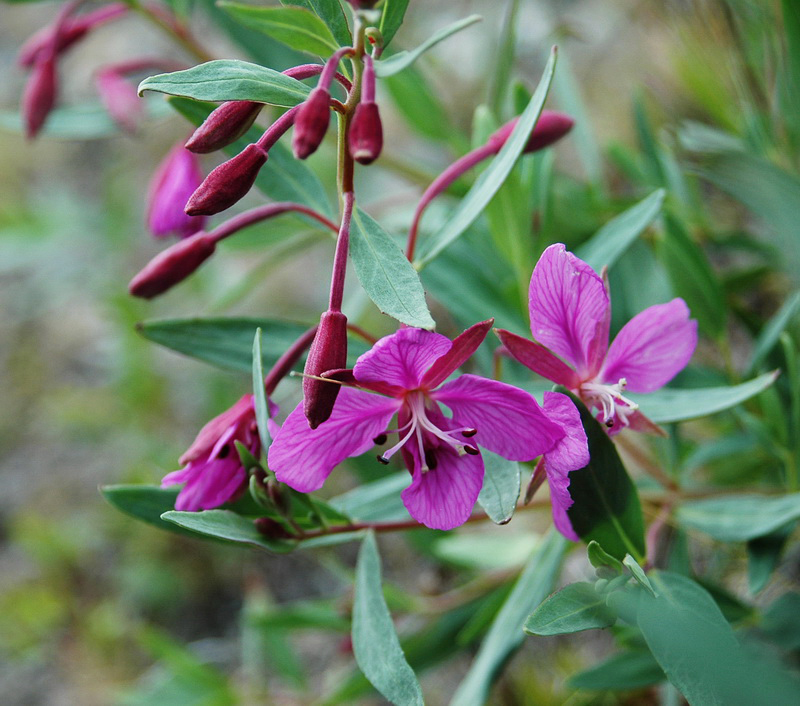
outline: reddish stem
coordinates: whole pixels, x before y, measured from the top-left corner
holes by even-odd
[[[265,378],[264,383],[265,391],[268,396],[272,394],[280,381],[289,373],[304,352],[309,348],[313,341],[317,331],[318,326],[313,326],[298,338],[281,356],[276,362]]]
[[[333,231],[338,231],[338,227],[333,221],[305,205],[289,202],[277,202],[249,210],[228,220],[209,233],[216,243],[230,236],[249,225],[289,212],[297,212],[313,218]]]
[[[339,231],[334,259],[329,302],[329,311],[340,312],[342,303],[349,244],[350,226],[355,199],[353,191],[346,191],[343,195],[343,211],[341,224]]]

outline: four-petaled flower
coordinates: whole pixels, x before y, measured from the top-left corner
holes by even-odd
[[[687,365],[697,344],[697,323],[689,318],[689,309],[680,297],[667,303],[651,306],[635,316],[621,329],[609,348],[610,299],[606,283],[590,266],[565,249],[564,244],[553,244],[544,251],[532,274],[529,293],[530,324],[534,342],[504,330],[498,330],[497,334],[511,355],[534,372],[573,391],[589,407],[599,410],[598,417],[613,434],[627,427],[641,431],[661,431],[638,410],[638,405],[624,395],[625,391],[648,394],[662,387]]]
[[[378,341],[372,349],[360,357],[351,373],[337,376],[351,383],[339,393],[330,419],[311,430],[300,404],[289,416],[269,449],[268,464],[279,480],[304,493],[320,489],[335,466],[348,457],[360,455],[377,443],[385,443],[386,434],[396,432],[400,440],[378,457],[385,463],[399,450],[412,476],[411,485],[402,492],[402,499],[412,518],[434,529],[452,529],[468,520],[483,483],[484,466],[478,446],[511,460],[527,461],[544,454],[546,467],[566,493],[567,473],[588,464],[587,443],[576,408],[566,396],[550,392],[543,410],[529,393],[507,384],[469,374],[444,382],[478,348],[491,326],[492,320],[476,324],[452,341],[442,335],[421,329],[404,328]],[[387,429],[395,414],[398,419],[397,429]],[[441,405],[448,407],[452,416],[446,416]],[[566,507],[572,504],[567,492]]]

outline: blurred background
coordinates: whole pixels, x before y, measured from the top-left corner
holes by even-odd
[[[3,4],[0,26],[0,520],[0,695],[8,705],[313,703],[325,696],[343,703],[374,699],[357,681],[347,640],[347,588],[354,549],[279,557],[266,556],[160,532],[116,512],[97,492],[101,483],[158,483],[204,423],[249,390],[250,376],[216,369],[156,346],[136,334],[135,323],[148,318],[220,315],[274,316],[312,322],[324,304],[331,253],[328,236],[280,222],[233,241],[197,275],[164,297],[147,303],[127,296],[127,281],[164,246],[145,231],[146,184],[161,158],[189,129],[156,95],[147,99],[150,116],[135,135],[121,134],[96,106],[62,121],[33,143],[19,134],[17,108],[26,76],[14,61],[22,41],[54,18],[59,3]],[[445,166],[468,148],[475,109],[481,103],[509,112],[518,83],[533,90],[551,44],[559,44],[561,62],[548,106],[574,114],[579,126],[556,150],[544,241],[581,242],[630,201],[693,166],[695,158],[677,138],[692,120],[732,133],[765,163],[796,179],[796,125],[774,119],[780,97],[775,81],[781,54],[780,3],[743,0],[523,0],[518,4],[516,57],[511,67],[496,66],[511,3],[488,0],[412,0],[396,44],[412,48],[439,27],[475,12],[485,21],[438,46],[402,80],[379,89],[387,145],[381,163],[359,174],[362,206],[401,233],[421,189]],[[696,193],[706,206],[691,222],[710,243],[711,263],[751,278],[724,283],[727,302],[745,312],[729,328],[731,344],[724,351],[706,342],[699,356],[711,366],[740,365],[750,352],[748,320],[757,322],[776,311],[798,273],[761,264],[764,215],[744,194],[733,199],[706,181]],[[566,678],[608,653],[610,637],[592,634],[579,640],[528,640],[493,693],[492,704],[657,704],[657,691],[589,692],[567,687]],[[487,566],[472,565],[457,545],[428,557],[424,539],[382,539],[387,577],[432,614],[444,605],[443,590],[483,571],[503,579],[526,557],[526,547]],[[97,67],[141,54],[191,60],[140,17],[129,17],[89,35],[61,64],[61,104],[98,106],[92,79]],[[197,0],[191,26],[216,57],[254,57],[278,70],[298,61],[289,50],[240,30],[221,31],[211,23],[212,3]],[[469,661],[464,653],[422,678],[431,704],[445,703]],[[276,605],[320,598],[304,632],[288,639]],[[332,142],[309,162],[328,185],[333,180]],[[508,531],[521,540],[550,520],[529,512]],[[738,252],[713,247],[720,232],[741,238]],[[659,289],[664,274],[644,275],[632,286]],[[777,246],[790,227],[787,215],[775,213]],[[391,323],[366,314],[376,334],[388,333]],[[286,384],[277,401],[289,406],[297,391]],[[425,96],[414,94],[414,78],[425,79]],[[763,456],[754,456],[753,467],[766,468]],[[418,627],[400,620],[401,631]]]

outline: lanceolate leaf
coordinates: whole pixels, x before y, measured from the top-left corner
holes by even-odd
[[[528,105],[521,115],[512,133],[498,154],[480,176],[442,229],[430,237],[420,258],[420,266],[429,262],[461,235],[483,211],[505,181],[525,147],[544,106],[555,69],[557,52],[554,47],[541,80]]]
[[[755,345],[748,368],[750,374],[755,372],[779,340],[781,334],[789,325],[800,310],[800,290],[786,300],[779,310],[769,321],[760,332]]]
[[[576,254],[598,272],[605,266],[611,268],[616,261],[634,241],[661,212],[666,192],[662,189],[658,189],[647,197],[607,223],[587,242],[576,250]]]
[[[255,64],[238,60],[213,60],[182,71],[152,76],[142,81],[138,89],[140,94],[147,90],[207,101],[248,100],[286,107],[292,107],[304,101],[310,92],[310,87],[277,71]]]
[[[384,47],[388,46],[403,21],[409,0],[385,0],[383,5],[381,19],[379,27],[384,39]]]
[[[766,535],[780,528],[787,523],[800,518],[800,492],[777,497],[753,495],[742,495],[683,502],[678,508],[676,515],[679,522],[683,527],[701,531],[721,541],[732,542],[742,542]]]
[[[261,345],[262,339],[262,328],[257,328],[254,338],[252,350],[252,370],[254,402],[258,431],[262,447],[265,450],[269,448],[271,441],[267,423],[269,416],[268,405],[265,392]]]
[[[352,635],[353,651],[360,669],[378,691],[391,702],[399,706],[420,706],[424,703],[421,687],[403,652],[382,592],[380,560],[374,534],[370,530],[363,540],[356,569],[355,589],[352,622]]]
[[[483,19],[477,15],[472,15],[464,19],[456,22],[438,31],[422,44],[413,50],[409,51],[402,51],[384,60],[375,62],[376,76],[383,78],[398,73],[412,64],[424,53],[437,44],[445,39]]]
[[[352,42],[352,38],[342,6],[339,0],[281,0],[283,5],[298,6],[307,8],[315,12],[317,16],[323,20],[340,46],[349,46]]]
[[[312,12],[301,7],[259,7],[231,2],[221,2],[217,5],[244,25],[261,32],[294,49],[326,57],[338,49],[338,44],[328,26]]]
[[[616,615],[606,607],[605,595],[598,593],[592,583],[580,582],[567,586],[546,599],[527,619],[524,626],[525,632],[535,635],[546,636],[573,633],[586,630],[610,627],[616,622]]]
[[[644,395],[630,395],[638,403],[642,412],[653,421],[659,424],[688,420],[716,413],[733,407],[763,391],[773,383],[779,373],[775,371],[760,376],[744,383],[732,386],[686,389],[663,388],[656,392]]]
[[[485,472],[483,484],[478,501],[494,523],[505,524],[512,518],[520,492],[520,468],[517,462],[507,460],[498,455],[483,449],[481,453],[484,463]]]
[[[376,221],[357,208],[353,215],[350,242],[350,254],[358,277],[364,289],[380,311],[410,326],[432,329],[435,325],[428,309],[423,288],[418,274],[391,238]]]
[[[522,628],[527,616],[550,592],[558,576],[563,556],[567,546],[567,540],[552,529],[537,547],[491,626],[465,678],[459,686],[449,706],[483,706],[486,702],[493,682],[510,656],[520,645],[525,637]]]
[[[621,560],[629,553],[638,558],[643,557],[645,552],[643,518],[637,491],[620,459],[615,446],[604,428],[581,402],[564,388],[558,390],[570,395],[580,412],[581,420],[587,435],[591,462],[586,467],[569,473],[569,492],[575,503],[568,509],[568,515],[576,534],[588,543],[591,539],[597,541],[607,553]]]

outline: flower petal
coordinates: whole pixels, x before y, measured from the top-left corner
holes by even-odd
[[[268,467],[275,472],[278,480],[301,492],[311,492],[319,489],[335,466],[348,457],[360,454],[372,447],[374,438],[385,431],[392,417],[401,406],[402,401],[352,389],[341,389],[330,418],[313,430],[308,425],[301,402],[287,418],[270,447],[268,454]]]
[[[555,497],[551,497],[552,513],[553,521],[556,528],[563,536],[572,541],[578,542],[580,540],[573,527],[567,512],[572,503],[571,498],[569,505],[562,505]]]
[[[689,319],[689,310],[684,300],[677,298],[668,303],[652,306],[639,313],[622,328],[610,347],[605,365],[600,375],[601,380],[616,384],[622,377],[626,379],[628,392],[647,393],[657,390],[668,382],[687,365],[697,345],[697,322]]]
[[[560,393],[547,391],[544,394],[544,410],[549,420],[560,426],[564,434],[551,450],[545,453],[548,478],[551,479],[551,474],[563,476],[566,481],[564,489],[569,485],[567,474],[571,471],[583,468],[590,462],[587,437],[580,418],[580,413],[576,406],[568,396]]]
[[[484,468],[482,458],[478,455],[460,455],[449,446],[442,446],[436,449],[436,467],[424,472],[421,469],[418,446],[407,443],[406,447],[414,460],[413,480],[410,486],[402,492],[401,497],[410,514],[414,519],[432,529],[448,530],[463,524],[470,516],[483,484]]]
[[[511,356],[534,372],[547,379],[571,389],[577,389],[580,385],[580,379],[576,372],[543,346],[503,329],[495,329],[497,335]]]
[[[566,250],[564,244],[553,244],[545,250],[533,271],[529,292],[529,310],[533,338],[574,366],[581,377],[585,379],[597,372],[591,369],[601,361],[606,351],[607,341],[601,340],[605,329],[610,302],[602,280],[587,264]]]
[[[370,382],[383,382],[406,389],[418,388],[424,374],[437,358],[445,354],[451,347],[451,342],[447,337],[423,329],[411,328],[402,328],[396,332],[379,340],[371,350],[360,356],[353,370],[355,378],[359,381]]]
[[[241,398],[230,408],[208,422],[199,432],[194,441],[180,459],[180,463],[184,464],[208,454],[230,427],[239,424],[246,419],[249,414],[255,418],[252,394],[246,394]]]
[[[247,474],[236,456],[229,456],[223,459],[216,458],[210,461],[196,461],[191,463],[184,469],[168,474],[162,481],[162,487],[185,482],[184,488],[180,491],[175,504],[176,510],[191,512],[219,507],[235,498],[244,488],[247,482]]]
[[[451,349],[436,360],[423,376],[421,385],[432,390],[443,382],[474,353],[484,340],[495,319],[490,319],[471,326],[452,341]]]
[[[532,395],[514,386],[468,374],[464,374],[430,394],[432,398],[448,406],[452,411],[454,421],[477,429],[477,433],[473,439],[479,445],[510,460],[527,461],[549,450],[564,435],[560,427],[549,420]]]

